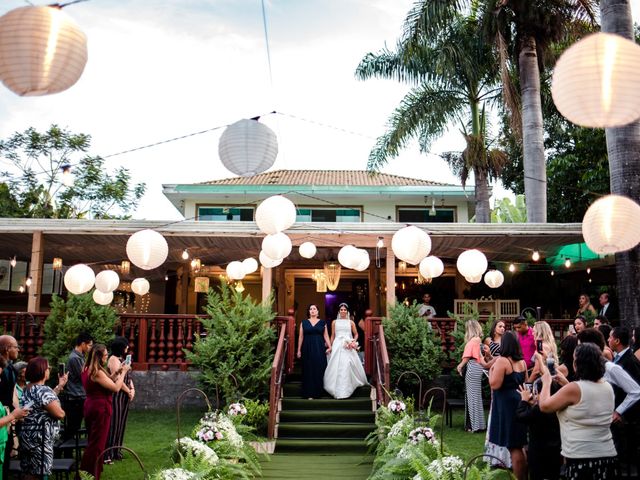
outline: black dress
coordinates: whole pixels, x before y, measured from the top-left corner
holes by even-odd
[[[522,447],[527,444],[527,432],[526,427],[523,423],[516,421],[516,411],[520,403],[521,397],[518,391],[518,386],[525,382],[525,372],[519,372],[513,371],[509,374],[505,374],[502,386],[498,389],[493,391],[490,426],[489,431],[489,441],[493,444],[511,449]]]
[[[302,320],[303,336],[303,342],[301,350],[302,366],[302,379],[301,396],[304,398],[319,398],[324,394],[323,381],[324,375],[327,365],[326,348],[325,346],[324,335],[326,324],[325,320],[320,320],[313,326],[308,319]]]

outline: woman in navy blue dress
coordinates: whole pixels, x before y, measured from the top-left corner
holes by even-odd
[[[297,357],[302,359],[302,380],[301,397],[311,399],[320,397],[324,394],[323,381],[324,375],[327,364],[327,355],[331,350],[331,345],[327,330],[326,322],[318,318],[318,309],[316,305],[311,304],[308,309],[309,318],[302,321],[299,330]]]

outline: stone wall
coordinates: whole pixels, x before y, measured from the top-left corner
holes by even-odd
[[[135,400],[131,403],[131,408],[137,410],[146,410],[175,409],[178,396],[187,389],[197,387],[196,372],[168,371],[135,371],[131,373],[136,392]],[[182,407],[197,407],[206,409],[206,404],[202,396],[195,391],[185,396],[182,403]],[[211,398],[211,402],[215,402],[215,398]]]

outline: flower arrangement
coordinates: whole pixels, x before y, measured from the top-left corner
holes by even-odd
[[[158,471],[153,477],[154,480],[193,480],[197,478],[196,474],[187,470],[180,468],[172,468]]]
[[[446,456],[441,458],[434,460],[429,464],[428,469],[430,471],[439,478],[444,476],[446,472],[448,478],[457,474],[459,475],[464,467],[464,463],[462,459],[456,456]]]
[[[195,456],[201,456],[206,461],[211,464],[215,464],[220,460],[214,450],[201,441],[195,440],[188,437],[184,437],[174,442],[174,448],[184,456],[188,452]]]
[[[205,427],[196,431],[195,435],[197,439],[201,442],[210,442],[220,440],[224,438],[223,434],[215,427]]]
[[[196,429],[195,435],[198,440],[205,442],[224,440],[228,441],[234,448],[241,448],[243,445],[243,439],[237,432],[236,428],[231,420],[227,416],[220,412],[209,412],[204,415]]]
[[[360,347],[359,343],[355,340],[346,340],[344,343],[343,348],[347,349],[348,350],[359,351]]]
[[[388,432],[387,437],[405,436],[407,431],[414,425],[413,419],[408,416],[403,416],[402,418],[392,425]]]
[[[412,444],[416,445],[423,441],[427,441],[433,444],[437,443],[436,437],[434,432],[431,428],[422,426],[414,429],[409,433],[409,440]]]
[[[402,413],[406,411],[406,404],[403,402],[399,400],[391,400],[388,404],[387,406],[388,410],[392,412],[397,414]]]
[[[227,413],[230,416],[246,415],[247,414],[247,410],[243,404],[241,403],[233,403],[229,405]]]

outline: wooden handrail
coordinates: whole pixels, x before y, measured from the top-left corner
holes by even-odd
[[[283,376],[285,367],[285,362],[288,350],[293,350],[293,348],[288,348],[289,341],[287,333],[287,324],[281,322],[279,330],[278,341],[271,369],[269,411],[268,438],[272,440],[275,436],[275,432],[280,399],[281,397]]]
[[[377,317],[367,316],[365,320],[365,371],[370,377],[376,390],[377,399],[380,404],[385,404],[389,402],[390,378],[390,365],[382,323],[382,317]],[[372,311],[367,311],[368,314]]]

